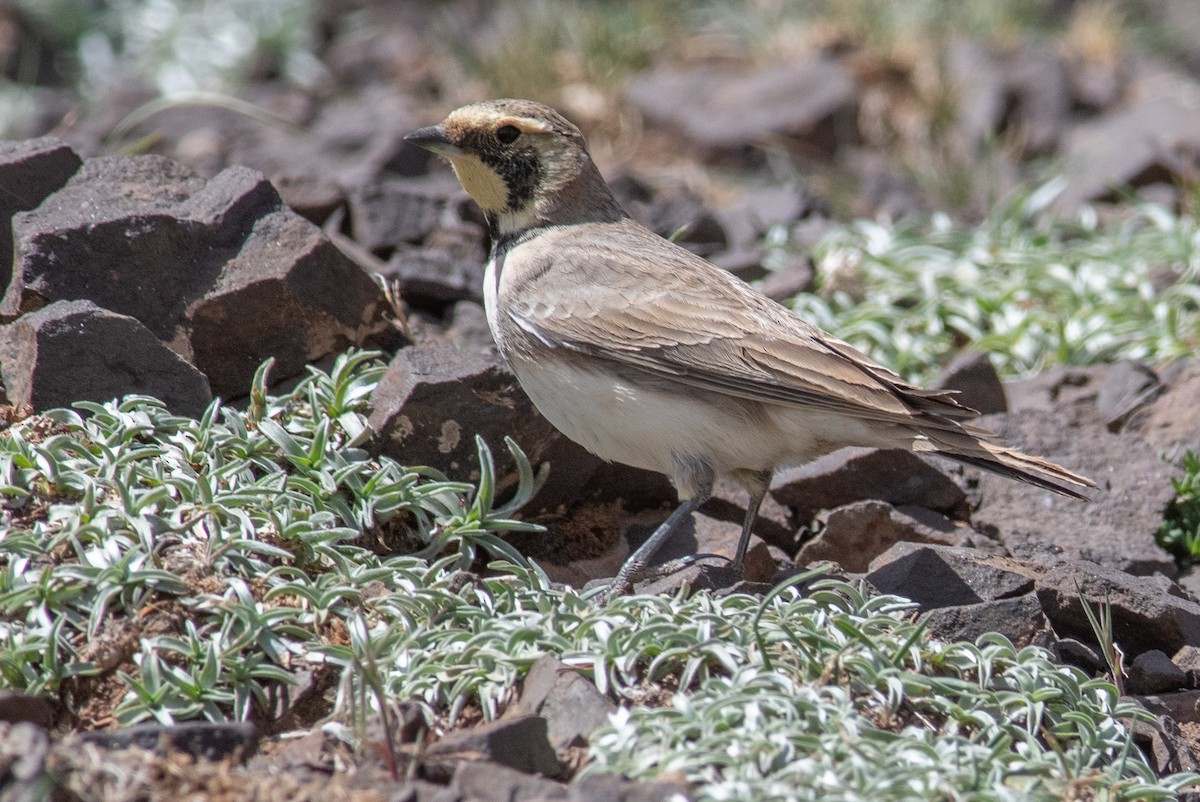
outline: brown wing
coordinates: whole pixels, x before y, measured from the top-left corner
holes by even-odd
[[[687,386],[768,403],[814,407],[864,419],[900,423],[921,419],[922,424],[958,429],[956,422],[978,414],[956,403],[950,393],[918,389],[848,345],[818,329],[708,262],[659,238],[628,221],[613,224],[594,224],[595,231],[572,230],[570,234],[542,234],[534,248],[517,249],[503,269],[521,289],[505,307],[513,322],[546,345],[610,361]],[[549,280],[555,284],[553,293],[537,286]]]

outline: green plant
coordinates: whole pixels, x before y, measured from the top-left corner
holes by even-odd
[[[1182,464],[1183,476],[1172,481],[1176,497],[1167,511],[1157,537],[1159,544],[1173,554],[1181,563],[1189,564],[1200,561],[1200,452],[1190,450],[1185,453]]]

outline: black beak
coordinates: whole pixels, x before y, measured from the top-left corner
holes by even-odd
[[[446,156],[456,156],[461,155],[465,152],[449,139],[442,125],[433,125],[413,131],[404,137],[406,141],[435,153]]]

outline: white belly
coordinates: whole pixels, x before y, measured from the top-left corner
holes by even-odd
[[[674,475],[676,454],[700,458],[721,475],[740,470],[760,471],[809,460],[843,445],[862,444],[873,437],[857,420],[794,408],[772,407],[763,415],[752,418],[733,405],[727,408],[715,406],[683,389],[677,394],[638,386],[614,377],[558,362],[553,366],[513,365],[522,386],[544,416],[568,437],[604,459]]]

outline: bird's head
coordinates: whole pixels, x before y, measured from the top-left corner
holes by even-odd
[[[479,205],[500,234],[514,233],[538,224],[576,222],[581,213],[596,212],[623,216],[592,162],[580,130],[555,110],[533,101],[505,99],[470,104],[452,111],[443,122],[409,133],[404,139],[447,158],[466,191]]]

